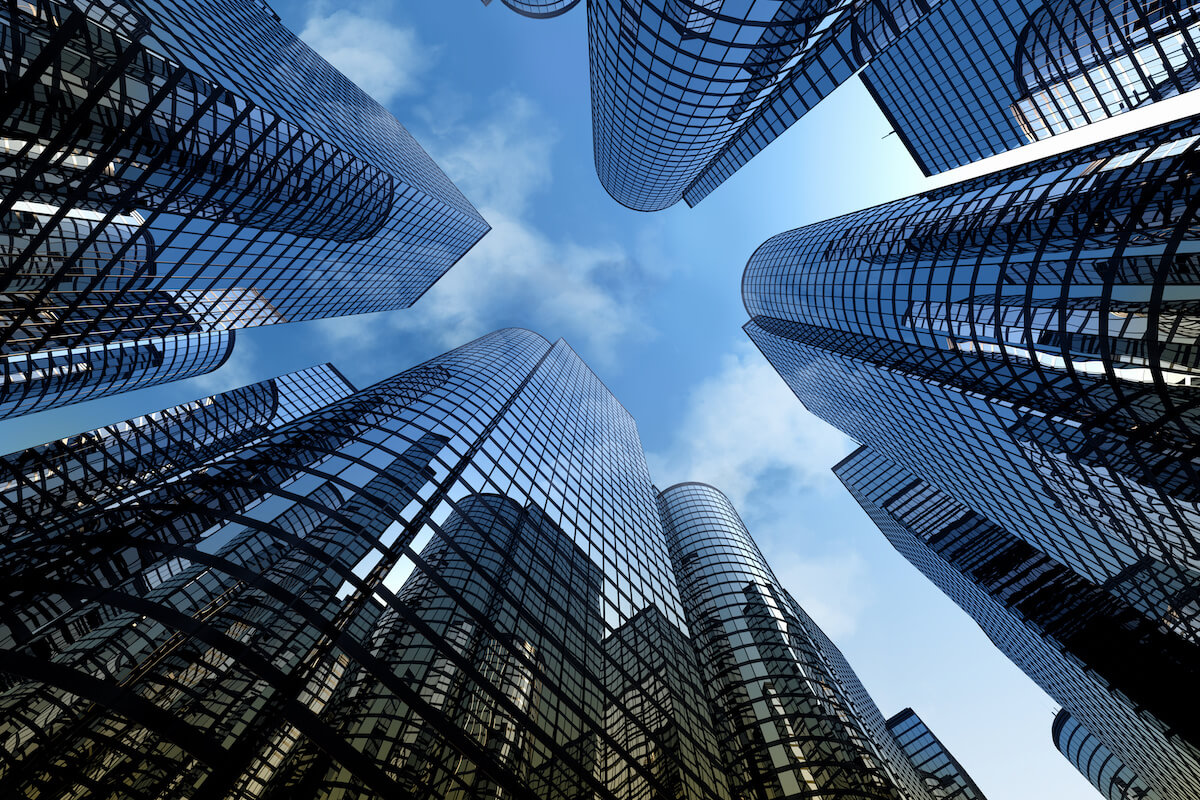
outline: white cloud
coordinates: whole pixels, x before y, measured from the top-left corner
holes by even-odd
[[[773,547],[768,549],[759,541],[767,560],[780,583],[817,622],[825,633],[835,642],[854,633],[859,619],[871,602],[867,577],[868,569],[862,557],[855,552],[847,551],[838,553],[802,556],[791,549]]]
[[[323,2],[316,4],[299,37],[381,104],[387,105],[403,94],[415,92],[421,85],[421,77],[435,59],[437,50],[420,42],[414,30],[387,22],[380,14],[370,13],[361,7],[331,9]]]
[[[493,99],[490,112],[476,119],[454,113],[429,115],[436,123],[432,137],[421,137],[431,155],[491,224],[492,230],[413,307],[367,322],[353,318],[320,322],[323,333],[348,346],[372,347],[380,336],[395,331],[427,333],[449,348],[505,325],[527,326],[550,338],[564,335],[600,366],[612,363],[618,342],[628,337],[653,335],[638,302],[647,282],[661,277],[613,242],[579,242],[568,236],[548,234],[530,219],[530,202],[552,182],[551,154],[558,136],[539,110],[524,96],[508,93]]]
[[[696,386],[690,394],[688,406],[670,449],[650,456],[652,472],[664,487],[687,479],[708,483],[720,489],[740,508],[753,491],[768,479],[796,487],[824,489],[837,483],[829,469],[853,447],[844,435],[806,411],[772,367],[750,343],[742,343],[722,358],[719,371]]]
[[[507,92],[493,98],[491,113],[484,119],[463,119],[463,108],[451,109],[441,103],[435,112],[423,114],[437,137],[427,143],[431,156],[472,202],[480,209],[492,209],[516,216],[523,215],[531,198],[539,191],[548,187],[552,180],[550,154],[558,139],[557,132],[531,100],[519,94]]]
[[[780,582],[833,639],[852,634],[870,601],[868,566],[861,556],[825,531],[811,528],[813,503],[823,503],[830,493],[841,490],[830,468],[853,448],[851,440],[807,411],[765,358],[748,342],[741,342],[721,359],[718,370],[693,388],[668,450],[647,455],[652,474],[660,487],[693,480],[711,484],[729,496]]]
[[[194,388],[199,395],[215,394],[255,382],[257,372],[255,366],[258,350],[243,332],[235,332],[235,342],[232,354],[219,369],[192,379],[189,383],[189,392]]]

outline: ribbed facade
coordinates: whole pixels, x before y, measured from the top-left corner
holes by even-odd
[[[873,742],[874,725],[855,717],[871,701],[838,652],[776,583],[726,499],[711,488],[687,485],[659,494],[649,479],[635,424],[625,410],[566,344],[512,328],[487,336],[364,390],[279,418],[281,387],[261,385],[11,457],[29,488],[47,488],[48,469],[106,472],[77,482],[91,506],[60,525],[0,544],[4,623],[24,622],[0,652],[0,794],[26,797],[347,798],[736,798],[745,790],[777,797],[859,797],[928,800],[896,745]],[[334,372],[308,375],[315,394],[337,385]],[[112,486],[121,464],[136,469],[140,483]],[[48,496],[16,493],[19,508],[45,507]],[[720,576],[757,581],[734,598]]]
[[[502,4],[521,15],[532,18],[547,18],[557,16],[569,10],[578,4],[581,0],[501,0]],[[493,0],[482,0],[485,6],[490,4]]]
[[[747,266],[742,291],[752,319],[745,328],[808,408],[1099,585],[1146,557],[1193,575],[1198,563],[1195,464],[1197,395],[1193,306],[1196,302],[1197,186],[1194,157],[1200,120],[1190,119],[779,235],[760,247]]]
[[[716,489],[702,484],[680,484],[663,492],[660,499],[667,538],[680,585],[688,626],[694,633],[706,685],[713,697],[719,747],[725,756],[731,791],[737,796],[762,797],[823,795],[831,797],[876,798],[926,797],[911,766],[902,757],[889,762],[855,710],[848,688],[828,662],[840,656],[812,621],[782,589],[728,499]]]
[[[1133,0],[959,0],[938,5],[862,71],[863,81],[922,170],[934,174],[1192,90],[1200,81],[1200,6],[1188,0],[1162,2]]]
[[[1197,681],[1197,645],[1179,642],[1171,630],[1178,617],[1175,608],[1165,607],[1159,620],[1149,620],[1118,597],[1154,577],[1155,565],[1147,563],[1102,588],[1088,583],[917,476],[870,449],[862,447],[836,467],[834,471],[898,552],[971,616],[989,638],[1011,660],[1165,798],[1184,800],[1200,793],[1200,752],[1195,721],[1188,704],[1179,701]],[[1195,604],[1195,587],[1179,583],[1177,602]]]
[[[747,264],[742,291],[751,319],[745,329],[807,408],[836,426],[971,523],[968,537],[937,552],[953,561],[935,581],[962,605],[960,581],[975,581],[988,596],[967,608],[1002,650],[1093,731],[1166,798],[1194,796],[1200,732],[1172,689],[1194,683],[1200,627],[1200,497],[1196,492],[1197,401],[1197,253],[1200,249],[1196,156],[1200,119],[1192,117],[782,234],[762,245]]]
[[[1130,769],[1120,762],[1102,742],[1092,735],[1065,710],[1060,710],[1052,726],[1052,737],[1056,747],[1096,788],[1106,800],[1160,800],[1160,795],[1140,781]]]
[[[767,0],[591,0],[587,3],[595,165],[602,186],[621,204],[639,211],[658,211],[682,200],[694,206],[938,3],[925,0]],[[505,0],[505,5],[527,16],[555,16],[579,2],[528,3]]]
[[[162,496],[161,484],[203,474],[209,465],[258,441],[277,426],[306,415],[350,394],[354,388],[328,363],[63,438],[0,457],[0,503],[4,510],[0,536],[5,543],[2,563],[17,582],[27,577],[21,560],[29,547],[37,550],[64,538],[70,540],[87,534],[105,514],[120,514],[119,509],[144,491]],[[0,615],[0,643],[7,648],[40,637],[54,651],[77,636],[82,624],[71,613],[88,605],[88,597],[60,591],[39,595],[40,600],[27,606],[7,605]],[[116,551],[104,566],[107,581],[125,583],[139,592],[179,564],[177,559],[164,559],[150,576],[141,559]],[[81,615],[94,621],[103,610],[93,610]]]
[[[0,419],[16,417],[109,395],[162,384],[207,373],[219,368],[231,356],[235,340],[235,331],[209,331],[158,337],[126,340],[105,345],[89,345],[18,354],[0,360],[4,373],[0,393]]]
[[[184,365],[142,363],[127,353],[106,358],[104,353],[136,339],[144,349],[161,349],[164,337],[214,335],[227,329],[408,307],[484,234],[488,226],[395,119],[284,28],[263,2],[174,2],[95,0],[77,3],[34,0],[10,4],[0,14],[4,91],[0,112],[0,349],[8,381],[0,390],[12,413],[25,413],[35,396],[41,409],[207,371],[220,362],[193,360]],[[38,361],[87,363],[86,370],[48,372]],[[141,381],[129,378],[130,370],[149,372]]]

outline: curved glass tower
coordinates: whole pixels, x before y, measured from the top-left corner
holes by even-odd
[[[4,369],[3,384],[0,388],[0,419],[32,413],[108,395],[156,385],[207,373],[219,368],[231,355],[235,339],[235,331],[210,331],[162,337],[126,340],[104,345],[93,345],[14,354],[0,358],[0,367]]]
[[[320,369],[290,387],[259,385],[9,456],[5,499],[19,521],[0,541],[0,795],[226,798],[357,797],[731,800],[748,787],[786,795],[929,800],[896,742],[877,739],[883,719],[833,645],[775,582],[733,511],[715,490],[684,485],[660,494],[652,486],[633,419],[566,344],[513,329],[499,331],[356,393]],[[714,579],[759,576],[736,603]],[[749,636],[756,662],[739,671],[734,637]],[[750,693],[774,703],[765,712],[777,734],[753,723],[759,703]],[[709,560],[708,544],[733,557]]]
[[[166,337],[407,307],[414,302],[487,231],[487,224],[396,120],[283,27],[263,2],[173,2],[98,0],[76,3],[34,0],[13,4],[0,13],[5,99],[0,119],[0,357],[29,354],[59,362],[135,339],[160,350]],[[121,352],[72,371],[50,372],[27,357],[8,358],[5,371],[17,376],[0,389],[8,413],[23,413],[213,369],[219,361],[140,364]],[[39,384],[35,400],[8,400],[21,381]],[[143,380],[128,380],[129,369],[151,370]]]
[[[1024,618],[1095,672],[1083,676],[1049,666],[1056,660],[1021,662],[1031,637],[1001,646],[1092,730],[1116,726],[1103,740],[1166,797],[1194,795],[1200,734],[1170,689],[1195,681],[1195,647],[1200,637],[1200,497],[1197,493],[1198,395],[1194,306],[1200,301],[1197,228],[1200,200],[1195,166],[1200,118],[1192,117],[782,234],[760,246],[742,279],[749,334],[806,407],[979,522],[974,553],[963,543],[956,568],[988,581],[980,553],[1002,553],[1047,580],[1040,606],[997,584],[1005,611]],[[1124,650],[1111,644],[1138,631]],[[1170,760],[1176,778],[1156,771]]]
[[[1104,741],[1166,799],[1184,800],[1200,791],[1200,751],[1195,718],[1179,699],[1197,679],[1197,646],[1180,640],[1172,630],[1188,604],[1195,604],[1195,584],[1148,560],[1113,580],[1109,587],[1095,586],[901,466],[864,446],[834,468],[837,475],[899,553],[973,618],[993,643],[1048,694]],[[1172,586],[1174,604],[1164,602],[1160,619],[1150,619],[1116,595],[1135,595],[1158,583]]]
[[[1193,164],[1200,119],[1188,119],[779,235],[758,248],[742,280],[750,334],[809,408],[866,444],[870,444],[1100,584],[1143,555],[1191,572],[1200,565],[1195,535],[1197,515],[1197,368],[1193,310],[1197,295],[1195,223],[1200,198]]]
[[[1056,716],[1052,728],[1052,737],[1056,747],[1096,788],[1106,800],[1160,800],[1160,795],[1140,781],[1136,775],[1117,759],[1109,749],[1077,721],[1065,710],[1060,710]]]
[[[936,4],[920,0],[856,2],[841,0],[591,0],[587,3],[595,165],[601,184],[619,203],[636,210],[655,212],[682,200],[694,206],[802,116]],[[504,3],[528,16],[548,16],[566,11],[573,3]]]
[[[856,708],[848,686],[830,660],[842,660],[839,652],[779,584],[729,500],[712,486],[692,483],[673,486],[659,495],[664,523],[689,628],[694,631],[705,683],[713,697],[719,747],[725,756],[731,791],[737,796],[798,797],[829,794],[836,797],[873,798],[923,797],[923,789],[912,767],[884,729],[883,718],[868,696],[869,708]],[[878,718],[874,731],[866,726],[868,714]]]

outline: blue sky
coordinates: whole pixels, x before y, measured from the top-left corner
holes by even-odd
[[[1056,705],[993,648],[974,623],[894,552],[828,470],[853,447],[840,433],[807,414],[740,330],[746,318],[738,290],[745,261],[761,241],[781,231],[912,193],[928,186],[856,79],[845,85],[694,210],[682,205],[650,216],[627,210],[605,195],[593,171],[584,7],[553,21],[533,21],[476,0],[335,3],[273,0],[284,22],[395,113],[492,224],[494,230],[414,308],[403,311],[242,331],[231,362],[212,375],[0,423],[1,453],[324,361],[332,361],[361,387],[498,327],[516,324],[571,343],[636,417],[655,477],[662,487],[684,479],[710,482],[730,495],[783,582],[842,648],[886,715],[911,705],[952,750],[992,800],[1094,800],[1098,795],[1052,747],[1049,731]]]

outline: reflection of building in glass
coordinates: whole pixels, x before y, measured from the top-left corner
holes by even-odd
[[[1016,51],[1015,73],[1022,95],[1013,110],[1027,138],[1035,140],[1192,90],[1200,81],[1200,5],[1190,0],[1140,2],[1136,0],[1051,0],[1036,11],[1023,29]]]
[[[207,331],[195,333],[127,340],[118,342],[16,354],[0,359],[4,372],[4,382],[0,390],[0,418],[12,417],[203,374],[216,369],[227,360],[233,350],[234,331]]]
[[[933,174],[1193,89],[1200,78],[1200,20],[1193,0],[958,0],[940,4],[864,68],[861,78],[924,173]]]
[[[887,726],[915,767],[919,776],[933,797],[939,800],[981,800],[984,796],[971,778],[953,756],[913,710],[908,707],[886,721]]]
[[[294,420],[349,394],[354,388],[329,364],[292,373],[40,445],[0,458],[0,503],[5,511],[0,533],[11,551],[2,560],[19,559],[25,547],[87,532],[104,509],[125,504],[140,493],[164,483],[199,474],[234,450],[253,445],[276,426]],[[0,623],[0,641],[7,646],[25,641],[37,632],[56,647],[75,638],[80,630],[95,625],[100,613],[85,613],[80,621],[66,613],[82,606],[84,599],[61,593],[44,597],[35,607],[9,609]],[[151,572],[141,571],[142,562],[127,555],[106,561],[109,580],[123,581],[143,591],[180,566],[177,559],[166,559]]]
[[[917,774],[885,730],[882,717],[865,692],[853,699],[852,692],[862,688],[837,649],[778,583],[727,497],[704,484],[680,484],[661,493],[662,513],[689,628],[693,631],[702,666],[703,681],[714,698],[714,718],[732,792],[737,796],[787,796],[829,792],[835,796],[887,798],[924,796]],[[878,717],[876,726],[870,726],[868,716]]]
[[[1113,619],[1106,637],[1137,630],[1172,684],[1124,670],[1115,650],[1071,629],[1089,619],[1078,604],[1045,633],[1072,642],[1081,661],[1157,717],[1157,744],[1181,751],[1181,775],[1193,768],[1200,732],[1180,712],[1166,686],[1179,686],[1200,633],[1200,487],[1197,304],[1200,195],[1195,167],[1200,118],[1189,118],[782,234],[762,245],[747,265],[742,290],[751,319],[745,329],[807,408],[993,527],[1021,563],[1052,565],[1065,597],[1084,598]],[[1151,755],[1130,756],[1105,736],[1112,750],[1149,782]],[[1061,696],[1059,701],[1099,736],[1099,728]],[[1120,735],[1132,736],[1139,723],[1128,718]],[[1163,739],[1164,721],[1181,736]]]
[[[756,785],[779,787],[776,796],[928,799],[895,741],[875,741],[883,719],[834,647],[775,582],[731,508],[692,501],[719,494],[687,484],[660,495],[650,481],[635,424],[627,412],[564,342],[552,344],[527,331],[504,329],[357,393],[320,368],[287,389],[260,385],[11,456],[15,508],[43,513],[52,525],[0,538],[1,620],[8,635],[0,653],[0,796],[336,797],[732,798],[730,765],[754,765]],[[74,512],[32,492],[52,469],[74,478],[85,507]],[[760,576],[731,607],[714,579],[750,574]],[[690,530],[708,517],[703,543],[745,555],[713,560]],[[736,637],[755,652],[755,661],[739,678]],[[192,451],[176,434],[197,429],[210,432]],[[722,656],[715,685],[699,654]],[[269,414],[286,392],[293,397],[287,416]],[[748,722],[759,712],[774,725],[774,736]],[[739,703],[749,693],[771,700],[769,709]],[[693,573],[706,581],[680,594]],[[880,723],[856,718],[867,706]],[[109,465],[112,476],[86,476]]]
[[[91,0],[74,4],[48,0],[15,3],[0,15],[7,67],[5,108],[0,119],[0,353],[8,380],[0,393],[12,415],[204,372],[221,363],[213,357],[164,358],[165,337],[210,335],[227,329],[398,308],[410,305],[485,233],[488,226],[395,119],[287,31],[263,3],[247,0],[234,3]],[[105,353],[137,338],[139,352]],[[213,351],[192,339],[183,350]]]
[[[596,171],[604,188],[619,202],[636,210],[651,211],[666,208],[682,199],[694,206],[929,10],[927,0],[789,0],[765,2],[728,2],[721,0],[591,0],[587,4]],[[538,9],[568,10],[574,3],[505,2],[528,15],[547,16]]]
[[[1104,744],[1081,725],[1065,710],[1061,710],[1055,718],[1052,728],[1052,735],[1056,747],[1096,788],[1108,800],[1160,800],[1160,795],[1142,783],[1130,769],[1120,762]]]
[[[1170,570],[1149,561],[1102,586],[1095,585],[873,450],[863,447],[836,467],[835,472],[897,550],[972,617],[1000,650],[1164,796],[1183,800],[1200,792],[1200,730],[1188,704],[1180,704],[1180,692],[1196,683],[1199,661],[1196,643],[1183,641],[1171,631],[1173,607],[1161,608],[1159,619],[1151,619],[1120,596]],[[1176,575],[1177,603],[1195,604],[1196,590]]]

